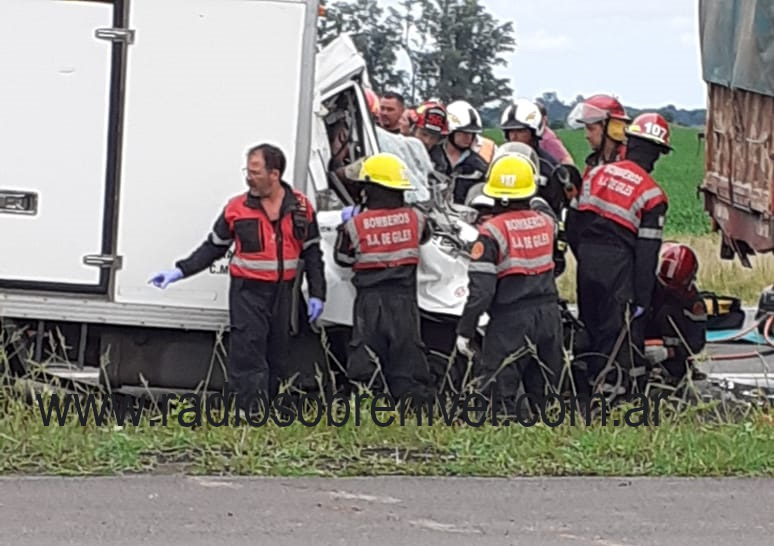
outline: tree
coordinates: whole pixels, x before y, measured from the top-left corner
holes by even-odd
[[[325,46],[342,33],[349,33],[356,47],[366,62],[369,78],[376,91],[382,93],[388,90],[405,90],[406,71],[395,69],[397,57],[395,52],[401,49],[402,38],[399,28],[395,27],[393,22],[384,16],[384,10],[379,5],[378,0],[338,0],[326,5],[326,16],[318,19],[318,41],[321,46]]]
[[[467,100],[475,107],[479,108],[491,101],[511,96],[513,92],[506,78],[495,78],[494,67],[507,63],[500,55],[513,50],[516,43],[512,35],[512,22],[500,23],[481,5],[480,0],[416,0],[420,17],[412,19],[414,31],[422,39],[406,45],[411,49],[414,69],[415,90],[422,98],[437,97],[446,102],[457,99]]]

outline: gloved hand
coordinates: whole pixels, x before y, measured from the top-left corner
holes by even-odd
[[[170,270],[158,273],[151,278],[149,282],[159,288],[164,289],[170,284],[179,280],[183,278],[183,272],[178,268],[173,269],[175,270]]]
[[[456,341],[456,347],[458,352],[463,355],[469,358],[472,358],[474,354],[473,350],[470,347],[470,341],[468,338],[461,336],[457,336]]]
[[[319,299],[315,297],[310,297],[308,303],[308,308],[309,322],[312,323],[318,319],[321,315],[323,311],[324,306],[323,302]]]
[[[341,218],[342,222],[346,222],[353,217],[357,215],[358,212],[355,204],[351,206],[348,206],[341,210]]]
[[[661,345],[655,345],[651,346],[645,346],[645,357],[653,366],[668,359],[669,355],[669,351],[668,348]]]

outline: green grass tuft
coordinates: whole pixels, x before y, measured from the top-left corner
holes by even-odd
[[[122,427],[111,421],[97,427],[92,419],[83,427],[72,414],[63,427],[54,422],[44,427],[36,404],[24,404],[7,389],[0,389],[0,474],[100,475],[137,472],[286,476],[414,475],[533,476],[539,475],[654,476],[774,476],[774,427],[770,418],[757,409],[732,418],[721,418],[717,407],[706,405],[675,410],[662,401],[657,425],[653,404],[648,415],[648,426],[631,427],[625,424],[626,415],[635,422],[643,420],[643,411],[626,413],[632,407],[615,410],[604,427],[599,418],[587,426],[578,413],[571,423],[569,408],[561,425],[552,428],[542,422],[530,427],[518,425],[472,427],[460,419],[447,427],[439,411],[432,426],[428,426],[425,413],[422,426],[409,413],[402,427],[399,412],[383,412],[379,416],[383,422],[394,416],[393,424],[383,428],[374,423],[369,412],[370,402],[364,403],[358,427],[353,414],[342,428],[328,426],[325,412],[319,425],[309,428],[296,422],[281,427],[271,419],[262,427],[232,426],[213,427],[203,413],[201,426],[182,426],[193,421],[193,415],[174,407],[165,426],[150,426],[148,419],[161,417],[147,410],[138,426],[127,423]],[[557,413],[547,412],[550,421],[557,422]],[[307,412],[307,419],[314,422],[314,416]],[[223,414],[215,412],[213,422]]]

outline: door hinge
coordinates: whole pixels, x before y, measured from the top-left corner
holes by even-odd
[[[122,256],[109,255],[95,254],[93,255],[85,255],[82,262],[86,265],[95,266],[100,268],[119,269],[122,267]]]
[[[114,42],[123,42],[127,44],[133,44],[134,42],[135,30],[124,28],[100,28],[95,30],[95,37],[99,39],[108,40]]]

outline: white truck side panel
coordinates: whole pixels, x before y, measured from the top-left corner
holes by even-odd
[[[120,303],[167,305],[204,309],[228,309],[228,276],[224,267],[219,275],[206,271],[161,290],[147,283],[153,272],[173,267],[174,260],[185,257],[204,240],[229,197],[247,190],[241,169],[245,164],[245,151],[252,145],[266,141],[281,146],[287,157],[286,181],[293,183],[300,92],[313,92],[299,87],[307,3],[273,2],[254,0],[132,0],[129,26],[136,31],[135,43],[129,49],[118,237],[118,252],[124,262],[116,277],[115,300]],[[216,265],[216,269],[227,264],[225,259]]]
[[[37,215],[0,212],[0,279],[63,283],[97,284],[99,279],[99,268],[83,265],[83,256],[101,252],[109,106],[110,43],[94,38],[95,29],[112,25],[112,5],[83,2],[56,2],[48,0],[1,0],[0,5],[0,176],[0,191],[36,192],[38,196]]]

